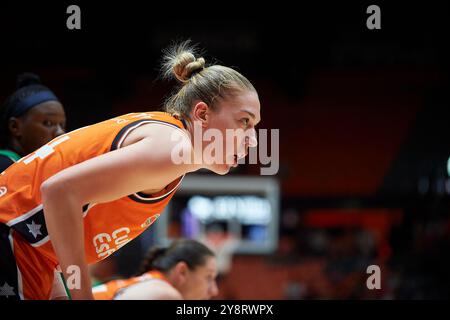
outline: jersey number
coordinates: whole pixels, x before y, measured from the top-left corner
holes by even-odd
[[[27,165],[31,162],[37,158],[43,159],[51,154],[55,151],[54,147],[71,138],[67,135],[63,135],[57,139],[43,146],[33,153],[19,160],[18,162],[22,161]]]

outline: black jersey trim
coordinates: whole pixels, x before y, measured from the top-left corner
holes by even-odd
[[[117,134],[113,141],[110,149],[111,151],[115,150],[119,148],[119,141],[122,139],[123,135],[127,133],[132,127],[146,122],[150,123],[154,122],[158,122],[166,124],[172,126],[176,128],[181,129],[181,128],[174,124],[169,122],[155,119],[140,119],[142,120],[137,120],[130,123],[123,127]],[[183,128],[186,128],[186,124],[184,120],[182,120]]]

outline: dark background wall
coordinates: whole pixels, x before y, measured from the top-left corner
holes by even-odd
[[[448,101],[448,52],[445,23],[448,5],[382,5],[382,30],[368,30],[365,25],[367,4],[330,4],[304,5],[272,4],[244,7],[236,1],[222,6],[205,3],[170,12],[170,7],[155,8],[139,3],[80,3],[82,11],[82,30],[75,31],[65,28],[67,3],[49,4],[15,1],[2,3],[0,28],[2,48],[0,88],[0,97],[4,98],[14,87],[14,77],[19,71],[36,71],[63,99],[69,115],[69,129],[101,120],[122,112],[158,108],[173,85],[157,80],[158,65],[162,49],[176,39],[190,38],[208,51],[205,58],[213,58],[226,65],[235,66],[254,82],[261,97],[263,112],[262,128],[279,128],[282,136],[280,173],[287,194],[317,196],[358,194],[364,196],[379,192],[408,192],[420,176],[430,174],[435,164],[445,169],[448,141],[445,124]]]

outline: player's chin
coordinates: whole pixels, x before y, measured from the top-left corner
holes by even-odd
[[[215,164],[212,169],[216,174],[223,175],[228,174],[230,170],[231,166],[232,165],[228,164],[224,163],[225,164]]]

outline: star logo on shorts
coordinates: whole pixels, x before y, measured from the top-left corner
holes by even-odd
[[[8,298],[9,296],[13,296],[15,295],[14,290],[14,288],[10,286],[6,281],[3,285],[4,286],[0,286],[0,296],[6,296]]]
[[[35,238],[36,239],[38,235],[42,235],[41,231],[40,230],[42,226],[43,225],[37,224],[36,225],[34,221],[33,220],[31,224],[26,224],[29,229],[29,231]]]

